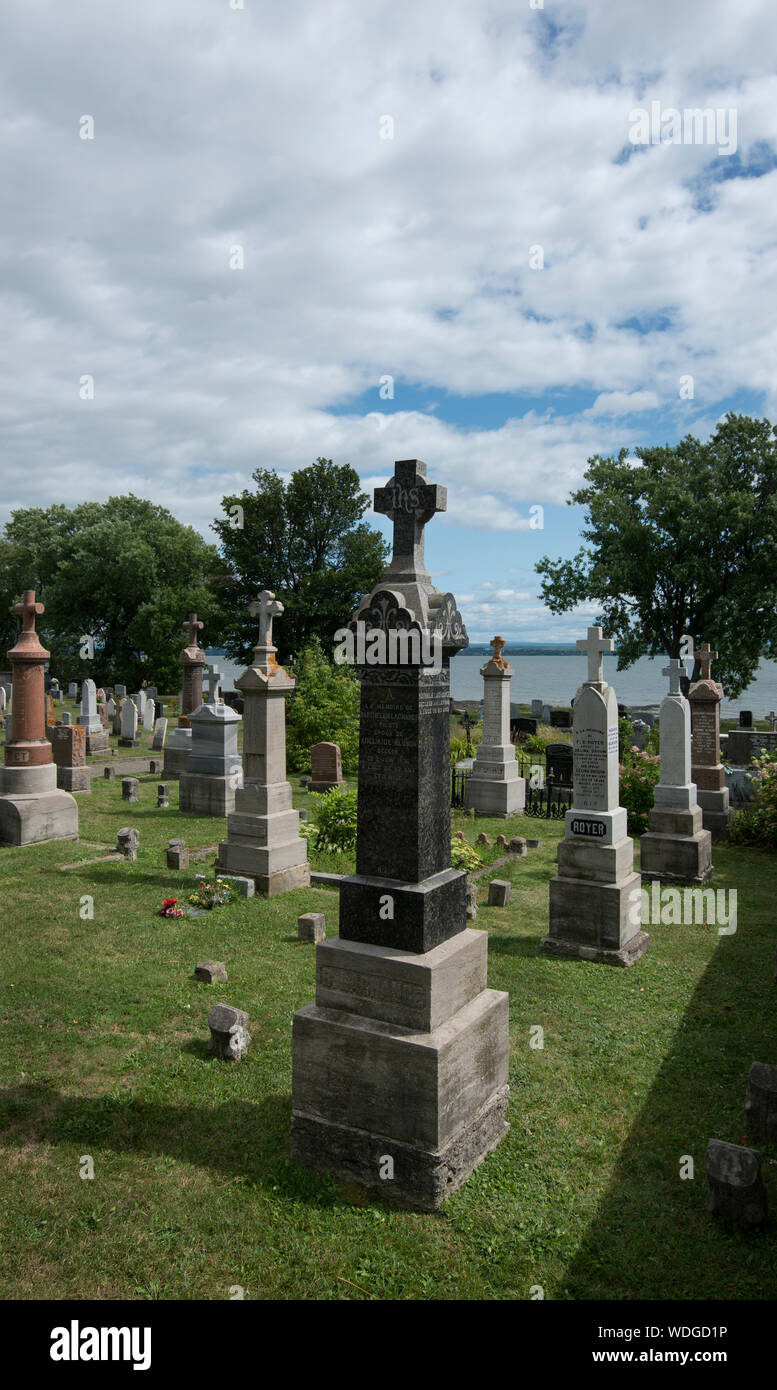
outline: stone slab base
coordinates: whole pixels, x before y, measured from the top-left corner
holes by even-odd
[[[184,748],[175,748],[168,744],[164,751],[163,778],[167,780],[179,780],[182,773],[186,771],[186,767],[191,751],[191,743]]]
[[[429,1211],[437,1210],[445,1199],[459,1188],[510,1130],[505,1118],[509,1089],[503,1085],[442,1149],[433,1150],[398,1141],[390,1137],[348,1127],[295,1111],[292,1116],[291,1153],[295,1161],[313,1169],[333,1173],[342,1180],[363,1186],[389,1204]],[[388,1156],[393,1162],[393,1179],[379,1177]]]
[[[71,793],[91,792],[91,781],[89,771],[84,767],[71,768],[67,767],[57,767],[57,787],[61,790]]]
[[[598,882],[557,875],[549,883],[549,930],[546,940],[575,943],[579,948],[591,949],[592,954],[585,954],[579,949],[573,952],[582,958],[608,960],[610,952],[616,955],[631,942],[641,926],[641,879],[638,873],[633,872],[615,883]]]
[[[646,953],[649,947],[650,937],[640,930],[632,939],[619,949],[615,950],[547,936],[541,940],[540,947],[545,954],[560,957],[573,958],[623,967],[631,966]]]
[[[292,890],[310,885],[310,867],[309,862],[301,864],[266,875],[254,875],[253,879],[257,893],[267,897],[272,897]]]
[[[110,753],[110,744],[107,732],[91,733],[87,730],[86,739],[86,756],[99,755],[106,755]]]
[[[491,780],[484,778],[478,778],[474,773],[465,779],[465,803],[468,808],[474,809],[476,815],[505,818],[522,813],[525,807],[526,780],[520,777],[507,781]]]
[[[206,816],[223,817],[231,813],[235,805],[235,790],[233,775],[215,776],[203,774],[195,774],[184,771],[180,776],[179,809],[183,812]]]
[[[345,786],[343,781],[320,781],[314,782],[312,781],[307,784],[307,791],[320,794]]]
[[[17,846],[61,839],[74,840],[78,839],[78,808],[74,797],[65,791],[56,790],[28,796],[0,796],[0,843]]]
[[[140,738],[131,739],[129,738],[120,737],[118,741],[119,746],[135,748],[140,746]]]
[[[713,841],[720,841],[725,840],[729,837],[733,815],[733,811],[719,812],[703,809],[703,828],[711,834]]]
[[[682,883],[708,883],[714,874],[711,859],[711,833],[702,829],[692,836],[681,837],[656,833],[650,830],[640,839],[640,866],[643,879]]]

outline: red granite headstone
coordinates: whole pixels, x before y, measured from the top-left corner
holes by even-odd
[[[203,628],[203,623],[197,619],[197,614],[193,613],[183,627],[188,630],[189,644],[180,652],[180,660],[183,668],[182,705],[178,723],[179,727],[190,728],[188,716],[203,703],[203,668],[206,662],[205,652],[197,645],[197,632]]]
[[[53,732],[52,746],[54,763],[59,767],[84,767],[86,762],[86,729],[80,726],[73,726],[57,725]]]
[[[337,744],[328,742],[321,742],[311,748],[311,766],[312,772],[309,790],[314,791],[328,791],[342,784],[341,750]]]
[[[35,590],[26,590],[22,604],[15,604],[14,611],[23,618],[23,627],[16,644],[8,653],[12,666],[13,690],[10,739],[5,742],[5,766],[30,768],[52,764],[51,746],[46,736],[46,711],[44,681],[44,665],[51,655],[41,644],[35,629],[35,617],[45,611],[43,604],[35,602]]]

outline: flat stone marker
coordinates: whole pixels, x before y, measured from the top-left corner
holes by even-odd
[[[493,906],[504,907],[509,903],[511,890],[511,882],[504,880],[492,880],[489,884],[488,906]]]
[[[522,837],[513,837],[510,841],[508,847],[508,851],[522,857],[527,854],[527,841]]]
[[[312,912],[298,916],[298,935],[300,939],[305,941],[320,942],[326,938],[325,921],[325,914]]]
[[[184,840],[176,839],[169,841],[166,857],[167,867],[171,869],[185,869],[189,867],[189,851]]]
[[[246,1053],[252,1037],[248,1031],[248,1015],[245,1011],[223,1004],[217,1004],[209,1011],[208,1022],[211,1033],[211,1039],[208,1045],[208,1052],[225,1061],[239,1061]]]
[[[748,1132],[756,1139],[768,1142],[777,1140],[777,1067],[766,1063],[754,1062],[750,1068],[745,1106]]]
[[[526,838],[526,844],[527,848],[535,849],[540,848],[542,842],[538,839],[532,838]]]
[[[122,778],[122,799],[131,803],[138,801],[138,779],[134,778]]]
[[[737,1229],[747,1231],[764,1225],[767,1218],[767,1198],[761,1174],[761,1155],[757,1150],[722,1141],[710,1139],[704,1160],[709,1187],[707,1210],[727,1224]]]
[[[222,961],[209,960],[196,965],[194,972],[194,977],[207,983],[222,982],[227,981],[227,973],[225,965]]]
[[[250,877],[228,874],[218,873],[219,878],[231,884],[241,896],[247,899],[255,896],[255,881]]]
[[[169,784],[158,784],[157,795],[157,808],[168,808],[170,804],[169,801]]]
[[[131,862],[136,862],[139,845],[139,832],[136,828],[127,827],[120,829],[117,833],[117,851],[121,853],[125,859]]]

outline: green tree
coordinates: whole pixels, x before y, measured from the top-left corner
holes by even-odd
[[[215,546],[207,544],[197,531],[178,522],[165,508],[130,495],[70,508],[58,504],[47,509],[33,508],[14,511],[0,543],[0,611],[4,624],[3,635],[13,639],[19,623],[11,610],[25,588],[33,588],[47,610],[37,624],[42,640],[52,653],[51,669],[62,681],[91,675],[99,684],[120,681],[134,689],[145,679],[167,690],[177,689],[182,675],[178,655],[186,640],[181,623],[193,609],[206,625],[202,637],[211,646],[218,642],[222,618],[218,593],[219,575],[223,567]],[[79,656],[85,634],[94,638],[95,656],[91,661]]]
[[[314,635],[330,647],[336,631],[347,623],[359,599],[380,581],[389,553],[380,533],[360,520],[369,504],[355,469],[320,457],[312,466],[294,472],[286,484],[273,470],[258,469],[253,474],[256,490],[223,498],[222,504],[227,515],[212,526],[219,536],[227,573],[223,588],[231,609],[224,636],[227,653],[237,661],[248,662],[256,639],[256,623],[248,616],[248,606],[261,590],[270,589],[284,605],[284,614],[277,631],[281,661],[299,650]]]
[[[354,669],[346,665],[338,665],[328,658],[319,639],[314,637],[295,660],[294,671],[297,683],[292,697],[287,703],[286,725],[287,733],[287,758],[290,769],[298,771],[310,768],[310,747],[321,741],[335,742],[340,746],[344,773],[353,773],[358,765],[359,707],[360,689]]]
[[[687,435],[678,445],[639,449],[636,463],[623,448],[617,458],[591,457],[585,477],[588,485],[572,494],[568,503],[587,507],[583,546],[573,560],[542,559],[535,568],[542,577],[541,596],[553,613],[565,613],[581,603],[595,601],[601,606],[601,626],[616,640],[619,670],[645,655],[680,656],[683,635],[706,641],[720,654],[712,672],[733,699],[752,681],[761,657],[777,657],[777,429],[767,421],[729,413],[706,443]]]

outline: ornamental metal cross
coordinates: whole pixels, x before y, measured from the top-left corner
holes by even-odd
[[[188,645],[194,647],[198,646],[197,635],[198,631],[203,629],[204,625],[201,621],[198,621],[196,613],[189,615],[189,619],[182,624],[183,628],[188,631]]]
[[[681,693],[681,687],[680,682],[681,676],[687,674],[685,669],[684,662],[677,658],[670,658],[668,666],[662,669],[662,675],[668,677],[670,682],[669,695],[676,695]]]
[[[45,606],[41,603],[35,601],[35,590],[26,590],[23,597],[23,601],[14,605],[14,612],[23,619],[23,632],[35,632],[35,621],[36,615],[42,615],[45,611]]]
[[[576,645],[577,651],[586,652],[588,659],[588,683],[603,683],[603,653],[612,652],[615,647],[612,638],[602,638],[602,630],[600,626],[592,626],[587,629],[587,639],[577,639]]]
[[[424,571],[424,525],[437,513],[447,509],[447,488],[426,482],[426,464],[416,459],[396,461],[394,475],[387,485],[374,490],[374,511],[386,515],[393,521],[393,552],[391,566],[396,570],[408,570],[416,574]]]
[[[259,633],[257,645],[257,649],[272,647],[272,626],[273,618],[281,615],[284,611],[283,605],[275,599],[275,594],[265,589],[260,594],[258,599],[251,602],[249,606],[249,614],[253,617],[259,617]]]
[[[701,666],[701,679],[707,680],[711,678],[711,664],[718,656],[718,652],[711,650],[708,642],[704,642],[701,646],[699,651],[693,651],[694,659],[699,661]]]

